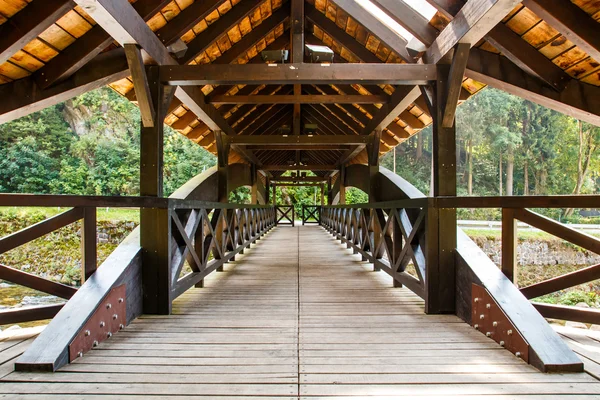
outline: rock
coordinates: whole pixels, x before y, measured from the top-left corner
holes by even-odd
[[[24,264],[21,268],[21,270],[24,270],[25,271],[30,269],[31,267],[31,265],[27,264],[25,266]]]
[[[10,284],[5,282],[1,282],[3,283],[0,283],[0,288],[9,288],[13,286],[13,285]]]
[[[588,329],[587,325],[579,322],[569,321],[568,320],[565,324],[566,327],[582,329]]]
[[[581,302],[576,304],[576,307],[585,308],[590,308],[590,307],[587,303]]]

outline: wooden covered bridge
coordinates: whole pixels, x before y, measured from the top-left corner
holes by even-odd
[[[489,85],[593,124],[600,122],[600,2],[583,0],[0,0],[0,122],[7,122],[107,84],[139,106],[141,113],[141,197],[110,197],[0,194],[0,206],[64,206],[70,210],[0,240],[0,254],[69,224],[81,221],[82,285],[78,290],[0,264],[0,278],[66,299],[62,304],[1,311],[0,324],[52,318],[47,328],[32,342],[0,342],[0,395],[4,398],[196,398],[457,397],[509,399],[600,398],[596,339],[588,338],[573,352],[543,317],[600,324],[598,310],[532,303],[530,299],[600,278],[599,265],[521,289],[516,287],[516,220],[523,221],[590,251],[600,253],[600,241],[532,212],[529,208],[598,208],[599,196],[456,198],[455,110],[459,103]],[[163,121],[218,156],[218,165],[188,182],[168,199],[162,193]],[[377,165],[381,155],[432,123],[433,127],[433,171],[431,194],[425,196],[401,178]],[[502,269],[497,268],[457,226],[457,208],[502,208]],[[98,267],[96,252],[96,209],[100,207],[139,207],[141,225]],[[306,211],[317,218],[318,226],[282,226],[290,212],[275,204],[274,187],[282,185],[315,185],[322,188],[321,203]],[[228,193],[241,186],[251,186],[252,205],[228,204]],[[357,187],[369,194],[369,204],[345,205],[345,188]]]

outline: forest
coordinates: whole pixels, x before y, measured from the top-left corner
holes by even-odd
[[[456,112],[458,195],[533,195],[598,193],[600,189],[600,128],[574,119],[500,91],[488,88],[462,104]],[[103,88],[0,126],[0,192],[99,195],[137,195],[139,191],[139,112],[136,106],[108,88]],[[215,156],[166,126],[165,143],[165,196],[169,194],[190,178],[215,164]],[[382,165],[398,173],[426,194],[430,190],[432,132],[430,126],[381,158]],[[320,200],[320,194],[313,188],[278,189],[278,202],[302,204],[310,204]],[[350,189],[347,202],[353,203],[366,202],[366,193]],[[247,202],[249,196],[247,188],[231,194],[231,201]],[[559,217],[569,217],[574,210],[564,210]]]

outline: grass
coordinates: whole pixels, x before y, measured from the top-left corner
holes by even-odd
[[[0,207],[0,217],[7,215],[13,215],[16,217],[29,217],[32,215],[39,215],[48,218],[68,210],[70,208],[60,207]],[[118,222],[122,221],[139,223],[139,209],[135,208],[97,208],[97,217],[98,221],[109,221]]]

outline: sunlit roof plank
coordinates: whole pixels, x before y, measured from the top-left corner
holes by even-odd
[[[437,37],[437,30],[420,14],[411,7],[402,1],[394,0],[370,0],[385,12],[399,24],[405,28],[420,41],[428,46],[430,46]]]

